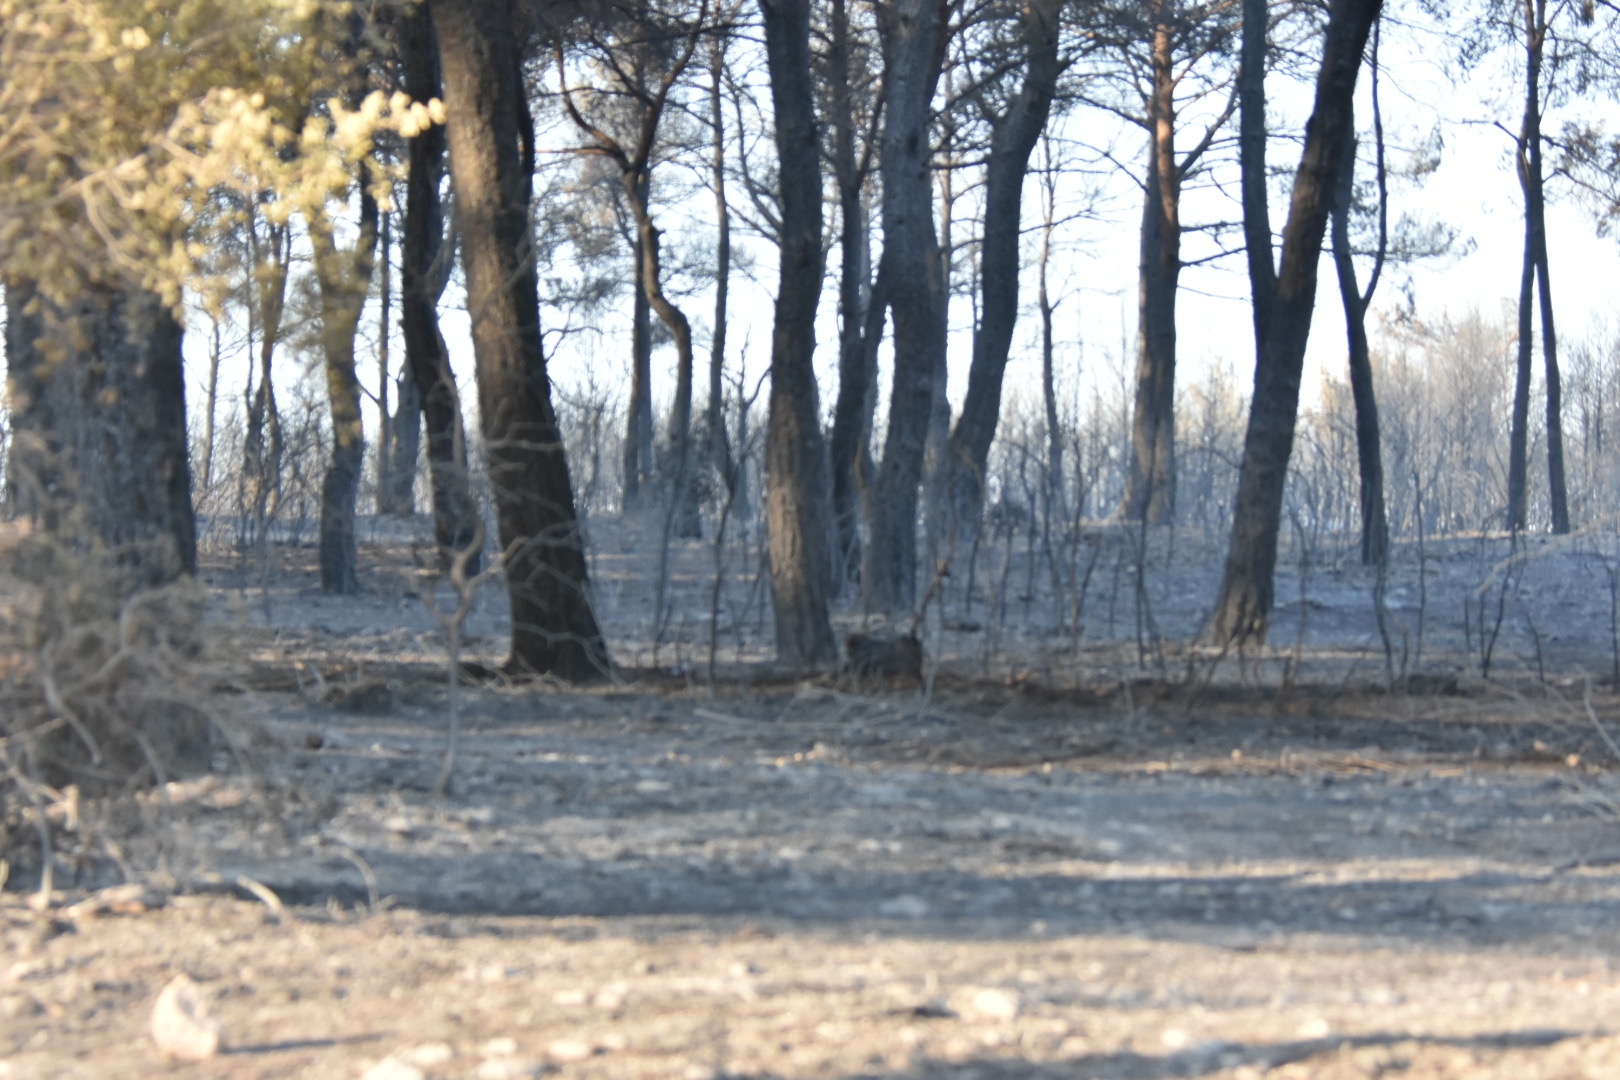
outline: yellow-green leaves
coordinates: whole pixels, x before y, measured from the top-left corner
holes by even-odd
[[[351,193],[363,164],[380,192],[390,176],[374,159],[374,137],[384,129],[412,135],[442,118],[442,107],[376,91],[350,109],[340,103],[355,61],[337,38],[352,33],[351,5],[310,0],[0,0],[0,202],[0,264],[7,273],[27,275],[60,301],[88,282],[122,282],[154,290],[176,305],[213,233],[238,223],[219,211],[219,192],[233,192],[272,221],[325,216]]]

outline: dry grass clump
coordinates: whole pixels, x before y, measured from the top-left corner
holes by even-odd
[[[222,747],[207,709],[202,675],[208,662],[201,587],[188,578],[151,586],[153,552],[84,553],[18,523],[0,524],[0,815],[0,855],[23,867],[83,844],[81,801],[125,797],[143,788],[207,770],[215,753]]]

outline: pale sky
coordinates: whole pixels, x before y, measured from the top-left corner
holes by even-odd
[[[1457,87],[1431,58],[1449,52],[1449,44],[1430,35],[1385,33],[1383,99],[1392,164],[1432,130],[1445,110],[1443,163],[1421,188],[1398,183],[1392,193],[1391,219],[1405,210],[1442,217],[1475,244],[1468,255],[1412,270],[1420,314],[1431,320],[1477,307],[1491,314],[1516,297],[1523,235],[1518,185],[1510,169],[1511,138],[1483,121],[1497,119],[1517,127],[1514,74],[1498,72]],[[1117,387],[1121,349],[1134,349],[1136,271],[1140,197],[1131,181],[1117,174],[1103,184],[1102,218],[1071,223],[1064,231],[1066,257],[1054,267],[1054,287],[1068,294],[1057,316],[1058,360],[1063,375],[1083,362],[1088,380],[1100,378]],[[1180,378],[1195,382],[1213,362],[1229,367],[1245,390],[1253,380],[1253,346],[1244,263],[1240,253],[1215,264],[1184,271],[1178,306]],[[1613,239],[1599,238],[1589,213],[1566,196],[1548,206],[1555,308],[1563,341],[1581,339],[1608,317],[1620,270],[1620,248]],[[1315,401],[1323,371],[1343,377],[1346,356],[1343,323],[1331,260],[1323,260],[1301,405]],[[628,387],[628,342],[605,336],[579,339],[553,356],[553,378],[564,387],[578,386],[588,364],[600,385],[624,398]],[[734,276],[729,345],[733,366],[746,342],[750,388],[768,361],[772,295],[758,284]],[[836,391],[836,252],[823,295],[817,358],[825,411],[830,412]],[[1039,370],[1035,318],[1025,309],[1007,374],[1008,393],[1035,391]],[[970,302],[960,297],[952,305],[953,333],[949,363],[952,409],[959,409],[970,355]],[[1067,119],[1093,142],[1111,141],[1127,163],[1141,159],[1142,138],[1139,132],[1110,133],[1094,113]],[[1298,123],[1309,105],[1308,92],[1274,75],[1270,84],[1275,124]],[[463,311],[445,310],[444,327],[458,372],[470,390],[471,356]],[[1189,193],[1183,221],[1236,218],[1237,207],[1223,195]],[[659,223],[675,237],[686,227],[705,234],[712,230],[712,209],[702,200],[684,220],[679,207],[659,209]],[[698,364],[707,364],[709,294],[700,293],[682,302],[698,328]],[[189,336],[194,406],[201,403],[206,341],[200,331]],[[655,400],[665,402],[673,386],[673,350],[655,352]],[[774,279],[775,250],[759,240],[736,238],[753,249],[758,277]],[[1368,324],[1397,301],[1396,280],[1386,275]],[[1297,164],[1298,144],[1278,141],[1270,151],[1273,167]],[[243,372],[228,363],[221,392],[239,396]],[[1039,213],[1033,182],[1024,201],[1026,230]],[[1288,207],[1284,195],[1273,194],[1273,226],[1280,230]],[[360,377],[375,392],[375,361],[363,354]],[[1358,118],[1364,132],[1370,119],[1365,72]],[[375,410],[367,403],[367,441],[375,444]],[[1020,300],[1033,305],[1033,277],[1027,277]],[[1070,192],[1095,181],[1076,177],[1066,183]],[[404,360],[396,329],[393,353],[396,366]],[[1552,115],[1546,127],[1555,131],[1560,117]],[[375,327],[374,307],[363,325]]]

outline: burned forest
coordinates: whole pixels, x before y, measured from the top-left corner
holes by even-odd
[[[0,0],[0,287],[5,299],[0,461],[0,1077],[669,1078],[673,1080],[1611,1078],[1620,1065],[1620,328],[1610,283],[1620,274],[1620,7],[1590,0],[286,0]]]

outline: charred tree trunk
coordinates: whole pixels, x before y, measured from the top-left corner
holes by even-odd
[[[1387,557],[1389,538],[1385,503],[1379,422],[1365,317],[1371,294],[1360,293],[1348,235],[1349,204],[1354,151],[1352,142],[1333,218],[1333,251],[1347,328],[1350,384],[1355,407],[1362,528],[1361,555],[1366,565],[1382,565]]]
[[[650,209],[644,204],[637,210],[638,230],[642,238],[642,275],[649,302],[671,334],[676,351],[676,384],[669,422],[670,515],[673,535],[683,538],[701,537],[700,510],[694,489],[694,455],[692,449],[692,415],[695,356],[691,326],[683,311],[669,299],[661,284],[661,231],[651,222]]]
[[[1517,348],[1515,372],[1515,387],[1511,416],[1507,493],[1506,527],[1514,531],[1523,530],[1527,525],[1528,495],[1528,425],[1534,349],[1534,289],[1536,272],[1533,249],[1527,236],[1521,264],[1521,277],[1517,310]]]
[[[948,496],[947,468],[952,422],[947,353],[933,369],[931,398],[924,447],[920,495],[925,546],[922,566],[926,569],[937,569],[941,560],[950,558],[948,541],[954,542],[954,505]],[[940,238],[940,261],[944,303],[941,315],[947,340],[956,264],[954,182],[960,159],[956,118],[946,115],[937,122],[935,153],[938,199],[937,225]],[[949,78],[943,94],[947,100],[955,96]],[[977,268],[969,258],[970,276]],[[977,282],[970,277],[970,288],[976,288]]]
[[[1361,553],[1364,565],[1384,566],[1388,560],[1389,534],[1385,501],[1379,418],[1365,317],[1380,276],[1386,246],[1386,203],[1381,121],[1378,125],[1377,160],[1379,191],[1379,245],[1372,274],[1364,292],[1359,288],[1349,233],[1349,221],[1353,200],[1356,147],[1354,137],[1348,141],[1344,169],[1340,178],[1332,216],[1332,248],[1347,329],[1350,383],[1355,407],[1362,530]],[[1376,104],[1376,62],[1373,71]]]
[[[650,171],[663,118],[671,92],[689,66],[707,26],[708,0],[702,0],[678,37],[671,37],[666,26],[658,26],[651,10],[625,11],[632,34],[604,47],[624,58],[607,64],[620,84],[615,94],[632,109],[607,127],[586,118],[570,89],[567,52],[560,37],[553,40],[563,107],[588,142],[581,152],[606,156],[619,168],[623,203],[633,223],[634,273],[637,281],[629,439],[625,452],[625,508],[631,510],[653,465],[650,374],[650,327],[644,316],[649,306],[672,336],[677,355],[677,386],[669,423],[670,451],[665,479],[673,479],[666,523],[678,536],[695,537],[700,533],[691,430],[694,356],[690,321],[664,290],[661,271],[660,232],[652,217]],[[608,129],[627,127],[630,135],[621,137]]]
[[[1220,645],[1265,641],[1273,598],[1276,553],[1284,491],[1294,435],[1303,359],[1315,302],[1318,260],[1345,157],[1345,144],[1353,136],[1350,109],[1368,35],[1382,0],[1332,0],[1314,102],[1284,230],[1280,270],[1273,262],[1265,164],[1266,121],[1264,80],[1267,27],[1267,0],[1245,0],[1240,82],[1242,186],[1245,234],[1252,291],[1257,358],[1254,389],[1225,568],[1209,634]]]
[[[640,507],[642,484],[649,481],[653,464],[653,444],[654,434],[651,393],[652,311],[640,269],[644,261],[642,240],[638,231],[632,239],[632,303],[631,380],[627,414],[628,429],[623,452],[623,510],[627,513]],[[643,173],[635,181],[644,199],[650,191],[650,178]]]
[[[508,669],[517,674],[548,674],[569,680],[593,680],[607,673],[609,660],[591,603],[586,563],[566,457],[552,404],[539,320],[538,282],[528,224],[533,170],[533,129],[524,95],[511,0],[431,0],[443,74],[450,154],[479,388],[482,428],[497,513],[511,610],[512,638]]]
[[[390,371],[389,326],[392,302],[391,245],[391,211],[383,208],[378,215],[376,272],[378,300],[378,339],[376,352],[378,384],[376,400],[378,419],[377,446],[375,456],[377,514],[396,513],[390,502],[393,488],[390,471],[395,453],[394,442],[394,417],[390,405]]]
[[[767,522],[777,652],[780,662],[802,670],[835,662],[838,653],[829,620],[832,581],[829,521],[828,463],[821,433],[814,366],[815,320],[823,274],[820,160],[810,77],[809,24],[810,0],[759,0],[765,28],[779,162],[781,218],[779,287],[772,352],[771,390],[767,439]]]
[[[133,288],[85,287],[73,302],[60,305],[41,295],[33,282],[13,277],[6,282],[6,350],[13,433],[7,480],[20,506],[48,532],[81,549],[98,550],[134,572],[136,583],[155,584],[196,570],[196,549],[182,359],[182,327],[158,296]]]
[[[407,517],[416,512],[415,482],[422,441],[422,400],[415,378],[406,369],[395,382],[396,404],[394,416],[390,424],[390,463],[388,473],[389,489],[382,494],[384,512]]]
[[[1571,532],[1572,523],[1568,506],[1565,453],[1562,426],[1562,389],[1550,287],[1550,273],[1544,212],[1544,199],[1538,183],[1536,198],[1537,214],[1541,221],[1538,229],[1536,263],[1544,365],[1546,422],[1548,447],[1549,491],[1553,533],[1562,535]]]
[[[893,322],[894,372],[883,458],[868,501],[869,531],[863,554],[863,593],[867,610],[895,612],[913,607],[916,594],[916,541],[919,492],[937,369],[943,365],[946,344],[945,287],[933,212],[930,125],[932,97],[940,74],[945,30],[941,8],[936,0],[900,0],[879,10],[885,62],[886,95],[882,150],[884,246],[880,276]]]
[[[355,339],[373,265],[379,208],[362,175],[360,201],[360,232],[352,251],[343,251],[336,246],[329,222],[311,223],[310,235],[320,293],[321,337],[332,427],[332,453],[322,482],[319,536],[319,566],[322,592],[347,596],[359,591],[356,561],[355,516],[364,452],[360,391],[355,362]]]
[[[1064,448],[1055,387],[1054,318],[1056,303],[1052,300],[1049,289],[1049,269],[1052,251],[1052,238],[1056,223],[1056,190],[1049,150],[1051,145],[1048,141],[1044,146],[1047,151],[1042,183],[1045,200],[1041,249],[1038,265],[1038,281],[1037,304],[1041,319],[1042,394],[1048,442],[1046,472],[1049,504],[1056,519],[1062,521],[1068,519],[1064,481]]]
[[[222,357],[221,324],[216,316],[212,321],[208,365],[208,378],[206,391],[204,444],[200,455],[202,472],[201,489],[206,494],[212,485],[216,435],[219,378]]]
[[[724,400],[724,376],[731,260],[731,231],[726,189],[725,126],[722,92],[725,69],[725,38],[717,34],[712,43],[710,96],[711,122],[713,127],[712,170],[717,218],[715,303],[710,354],[707,417],[708,458],[734,498],[738,490],[726,419]],[[744,507],[735,507],[734,512],[747,513]]]
[[[947,455],[949,494],[959,535],[957,551],[965,550],[977,534],[985,497],[984,476],[1000,413],[1003,379],[1018,312],[1022,195],[1029,160],[1046,124],[1062,65],[1059,58],[1058,1],[1038,0],[1025,8],[1023,32],[1026,51],[1026,70],[1021,90],[993,127],[986,171],[980,274],[980,310],[963,409],[951,434]]]
[[[1534,295],[1536,276],[1536,217],[1531,194],[1534,181],[1531,171],[1532,162],[1539,163],[1539,77],[1542,40],[1536,35],[1536,0],[1525,0],[1526,94],[1516,158],[1517,172],[1525,202],[1524,222],[1525,232],[1517,313],[1518,339],[1509,457],[1507,527],[1515,531],[1527,527],[1528,493],[1528,423],[1534,348]]]
[[[861,471],[869,473],[871,420],[875,404],[875,348],[867,349],[869,309],[876,301],[872,280],[871,229],[866,189],[870,166],[868,157],[858,151],[854,91],[851,67],[853,43],[846,0],[832,0],[827,61],[832,133],[832,166],[840,206],[839,353],[839,381],[831,437],[832,509],[835,521],[840,584],[857,576],[860,564]],[[872,332],[881,337],[881,324]]]
[[[261,327],[257,362],[259,370],[258,386],[254,388],[250,369],[243,454],[243,509],[250,518],[257,543],[265,543],[269,517],[279,499],[283,437],[272,376],[274,351],[280,340],[292,253],[288,225],[271,225],[268,230],[269,252],[262,250],[255,221],[249,221],[254,281],[250,287],[250,296]]]
[[[1528,410],[1534,340],[1535,293],[1539,293],[1540,330],[1546,380],[1546,412],[1549,495],[1553,533],[1564,534],[1570,530],[1561,417],[1561,381],[1551,299],[1546,230],[1540,86],[1548,30],[1546,0],[1523,0],[1526,65],[1525,105],[1517,149],[1517,170],[1524,202],[1525,240],[1519,301],[1519,342],[1512,430],[1510,439],[1509,526],[1520,530],[1527,525]]]
[[[1546,0],[1523,0],[1526,71],[1524,114],[1517,144],[1517,171],[1524,200],[1525,236],[1518,310],[1518,350],[1510,443],[1508,489],[1508,526],[1517,530],[1527,526],[1528,490],[1528,417],[1535,333],[1536,301],[1538,295],[1546,384],[1546,418],[1548,449],[1549,495],[1553,533],[1564,534],[1570,531],[1561,412],[1561,379],[1557,357],[1557,342],[1550,291],[1550,262],[1547,251],[1540,87],[1548,30]]]
[[[402,264],[401,319],[407,362],[425,422],[435,536],[440,568],[448,569],[455,554],[479,540],[478,508],[471,491],[462,405],[438,322],[438,303],[449,276],[454,244],[446,239],[440,187],[444,172],[445,131],[435,124],[410,140]],[[405,20],[406,92],[415,100],[429,100],[441,94],[437,49],[428,5],[414,6]],[[474,554],[466,572],[476,575],[482,560]]]
[[[1151,51],[1151,87],[1148,112],[1149,148],[1140,243],[1138,351],[1129,465],[1121,509],[1125,519],[1160,525],[1173,519],[1176,471],[1174,427],[1174,403],[1177,350],[1176,301],[1181,263],[1180,191],[1182,174],[1175,155],[1176,111],[1171,28],[1161,2],[1157,4]]]
[[[379,395],[379,415],[386,415],[387,389],[392,382],[396,390],[394,410],[383,427],[378,454],[378,512],[409,517],[415,510],[415,479],[421,441],[421,396],[407,365],[396,382],[391,375],[391,344],[393,297],[391,255],[391,213],[383,213],[380,242],[381,256],[379,263],[379,376],[381,388]]]

